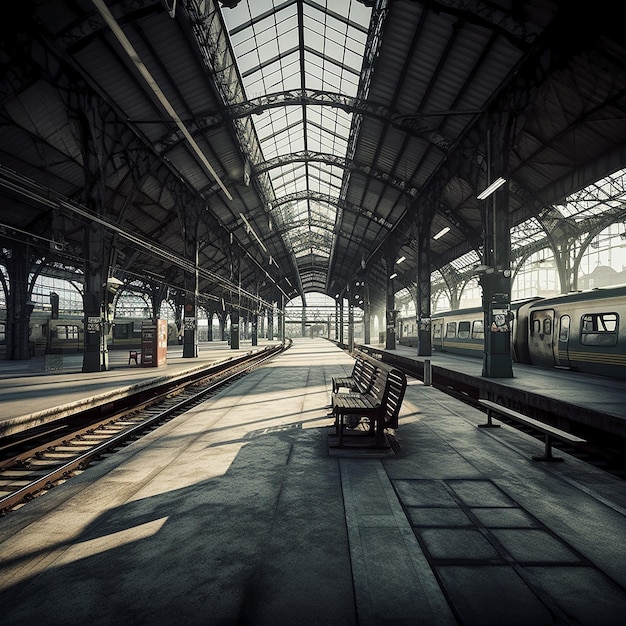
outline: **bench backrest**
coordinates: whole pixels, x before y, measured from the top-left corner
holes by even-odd
[[[377,366],[371,361],[367,359],[360,359],[361,364],[358,372],[354,376],[355,383],[362,394],[370,391],[375,380],[377,370]]]
[[[407,382],[405,374],[401,371],[397,369],[392,369],[387,373],[386,380],[385,392],[382,405],[385,412],[384,416],[385,428],[398,429],[399,414],[404,396],[406,391]]]
[[[358,377],[363,368],[365,361],[361,355],[357,354],[354,362],[352,371],[349,377]]]
[[[370,395],[375,403],[382,403],[384,399],[387,382],[387,377],[388,371],[386,367],[382,366],[373,366],[373,370],[371,378],[369,380],[369,387],[366,392],[366,393]]]

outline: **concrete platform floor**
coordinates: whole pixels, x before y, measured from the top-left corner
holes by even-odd
[[[232,349],[225,341],[215,342],[204,342],[199,345],[198,357],[184,358],[182,346],[168,346],[166,364],[159,367],[142,367],[129,359],[129,351],[120,349],[109,351],[109,367],[106,371],[92,372],[82,372],[83,354],[65,354],[57,358],[58,369],[46,370],[43,356],[24,361],[0,361],[0,436],[6,436],[59,418],[66,414],[73,414],[79,409],[101,404],[134,392],[141,387],[146,388],[168,379],[172,379],[208,366],[281,344],[276,340],[260,340],[257,346],[252,346],[250,341],[241,342],[239,349]]]
[[[565,463],[536,463],[530,457],[543,451],[543,444],[508,427],[492,430],[477,428],[484,415],[415,380],[409,382],[393,454],[362,453],[361,457],[329,451],[330,420],[326,416],[332,377],[350,372],[352,359],[328,341],[300,339],[287,352],[198,407],[107,458],[43,496],[0,519],[0,620],[2,624],[59,624],[355,625],[404,624],[490,626],[555,624],[622,625],[626,614],[626,488],[624,483],[565,455]]]

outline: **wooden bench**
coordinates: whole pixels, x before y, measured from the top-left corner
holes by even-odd
[[[556,457],[552,455],[552,439],[558,439],[573,444],[577,444],[586,443],[586,440],[577,436],[525,415],[519,412],[485,399],[479,399],[478,402],[487,409],[488,422],[478,426],[483,427],[499,427],[492,423],[492,415],[495,413],[509,418],[518,422],[526,425],[544,434],[545,448],[544,456],[532,456],[533,460],[540,461],[563,461],[563,457]]]
[[[370,387],[365,393],[351,392],[345,393],[337,392],[333,394],[333,403],[332,412],[335,417],[335,424],[338,441],[336,447],[341,448],[345,447],[344,434],[346,417],[366,418],[370,421],[368,434],[373,437],[373,443],[370,447],[385,448],[385,440],[384,429],[389,428],[397,428],[399,414],[407,384],[406,377],[400,370],[381,364],[375,367],[375,376]]]
[[[333,393],[337,393],[342,387],[360,393],[366,393],[369,389],[374,380],[376,373],[376,363],[360,352],[355,358],[352,372],[349,376],[343,377],[332,377],[332,389]]]

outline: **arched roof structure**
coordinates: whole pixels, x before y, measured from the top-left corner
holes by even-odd
[[[398,280],[402,286],[416,279],[416,231],[426,223],[434,236],[447,226],[447,234],[431,242],[432,270],[444,270],[469,251],[480,252],[484,234],[484,212],[477,195],[490,181],[490,160],[497,156],[510,187],[509,218],[512,227],[534,217],[545,220],[551,204],[626,165],[626,46],[617,3],[601,0],[591,4],[545,0],[482,2],[435,0],[22,0],[1,22],[0,237],[8,250],[17,238],[41,249],[41,257],[79,267],[88,258],[85,230],[94,223],[104,230],[116,253],[104,262],[115,277],[161,281],[175,288],[186,274],[198,270],[199,294],[216,301],[233,292],[252,306],[317,291],[333,295],[361,276],[384,289],[389,255],[407,256]],[[509,137],[501,155],[489,154],[486,137]]]

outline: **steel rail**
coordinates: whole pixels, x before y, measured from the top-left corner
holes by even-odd
[[[262,352],[253,354],[243,363],[240,359],[228,369],[217,372],[218,378],[200,390],[188,396],[183,400],[165,409],[133,426],[129,427],[87,451],[64,463],[13,492],[0,498],[0,514],[4,514],[18,504],[33,498],[38,493],[50,487],[57,481],[67,477],[71,472],[88,467],[91,461],[106,452],[122,445],[130,439],[149,429],[156,424],[166,420],[187,407],[198,402],[202,397],[260,366],[285,350],[289,346],[281,345]],[[190,380],[185,384],[189,387],[199,385],[200,380]],[[212,371],[207,375],[207,379],[216,376],[216,372]],[[168,388],[166,395],[171,394],[173,389]],[[113,419],[109,417],[105,422],[110,423]]]

